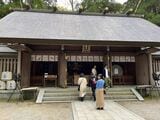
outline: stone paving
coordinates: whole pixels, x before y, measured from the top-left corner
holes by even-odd
[[[40,104],[36,104],[32,102],[17,102],[19,103],[12,101],[8,102],[0,100],[0,120],[73,120],[73,117],[71,103],[58,103]]]
[[[96,102],[90,101],[84,101],[82,102],[78,101],[74,101],[76,102],[72,102],[73,114],[74,120],[145,120],[145,119],[141,117],[130,111],[124,107],[117,103],[112,101],[105,101],[105,106],[104,110],[96,110],[95,103]]]

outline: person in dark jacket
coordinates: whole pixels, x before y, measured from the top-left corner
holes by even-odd
[[[96,100],[95,92],[96,86],[96,75],[95,77],[92,73],[89,83],[92,91],[92,95],[95,102]]]

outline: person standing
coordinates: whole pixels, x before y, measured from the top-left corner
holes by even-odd
[[[81,73],[79,79],[78,78],[79,92],[79,96],[81,101],[83,101],[86,94],[87,83],[87,79],[85,78],[83,73]]]
[[[111,83],[109,75],[109,71],[107,65],[105,65],[102,73],[103,77],[103,78],[105,81],[107,86],[111,87]]]
[[[98,110],[103,110],[104,108],[104,94],[105,82],[102,78],[102,74],[99,74],[98,77],[98,81],[96,83],[96,106]]]
[[[95,102],[96,100],[95,92],[96,88],[96,76],[92,75],[91,76],[89,83],[92,91],[92,95]]]
[[[95,64],[91,71],[91,74],[95,76],[97,76],[97,73],[96,66]]]

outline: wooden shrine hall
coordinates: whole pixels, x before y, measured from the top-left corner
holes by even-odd
[[[157,26],[142,18],[136,16],[112,15],[103,15],[96,13],[84,13],[80,14],[74,13],[57,13],[25,11],[14,11],[0,20],[0,42],[1,44],[17,51],[14,55],[9,53],[0,53],[0,72],[7,71],[20,73],[22,77],[21,83],[23,87],[36,86],[53,86],[66,87],[71,85],[77,85],[79,74],[83,72],[88,80],[91,73],[91,70],[95,64],[97,67],[97,73],[101,73],[105,63],[109,67],[110,75],[112,81],[112,85],[136,85],[151,84],[153,83],[152,74],[152,53],[160,50],[156,47],[160,47],[160,28]],[[15,64],[16,69],[12,69]],[[13,61],[16,57],[16,62]]]

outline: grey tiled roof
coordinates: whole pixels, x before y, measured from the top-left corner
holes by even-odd
[[[113,41],[119,41],[152,42],[160,42],[160,28],[157,26],[141,18],[129,17],[102,16],[84,15],[62,14],[58,14],[30,12],[21,12],[15,11],[0,20],[0,38],[6,37],[13,38],[22,38],[43,39],[47,39],[56,40],[60,39],[65,40],[86,40]]]

